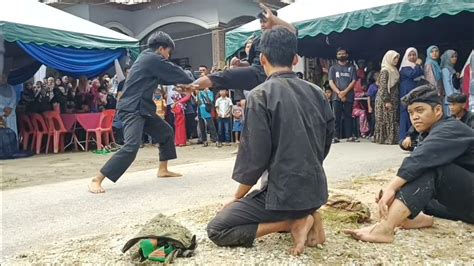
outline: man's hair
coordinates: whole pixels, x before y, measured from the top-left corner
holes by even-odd
[[[297,52],[297,38],[295,34],[291,32],[286,28],[281,26],[277,26],[264,32],[260,42],[261,48],[261,52],[272,66],[288,67],[292,67],[293,59]]]
[[[350,52],[344,47],[338,47],[336,51],[336,53],[340,52],[341,51],[346,51],[344,52],[348,53]]]
[[[166,33],[162,31],[157,31],[159,32],[154,32],[148,39],[147,43],[148,47],[154,50],[158,49],[160,47],[167,49],[165,48],[171,48],[171,50],[175,50],[175,44],[171,37]]]
[[[208,69],[209,68],[205,65],[200,65],[199,68],[202,68],[200,67],[204,68]]]
[[[263,15],[263,11],[257,14],[257,19],[262,20],[266,20],[266,18],[264,14]],[[274,16],[278,16],[278,12],[275,10],[273,10],[271,11]]]
[[[449,103],[461,103],[465,104],[467,101],[467,96],[462,94],[456,93],[453,94],[447,97],[448,104]]]

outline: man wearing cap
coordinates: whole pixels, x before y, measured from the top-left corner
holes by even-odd
[[[449,104],[449,108],[453,117],[457,119],[474,129],[474,114],[471,112],[466,110],[465,108],[467,101],[467,96],[462,94],[456,93],[454,93],[447,98],[447,100]]]
[[[153,101],[153,95],[158,85],[172,85],[180,83],[189,83],[193,80],[178,66],[167,60],[175,46],[174,42],[168,34],[160,31],[151,35],[148,41],[148,49],[144,50],[132,66],[126,80],[121,97],[117,105],[118,117],[123,123],[124,145],[102,168],[89,185],[90,193],[101,193],[105,192],[101,185],[106,176],[115,183],[134,161],[140,145],[143,131],[148,134],[159,143],[159,152],[160,162],[157,177],[177,177],[182,175],[168,171],[167,164],[168,160],[177,158],[174,140],[174,133],[170,125],[156,115],[156,106]]]
[[[249,67],[240,67],[214,73],[200,78],[188,85],[181,85],[185,88],[202,89],[207,88],[222,89],[245,90],[251,90],[265,81],[267,77],[260,62],[260,52],[261,54],[260,41],[261,37],[260,36],[253,39],[248,55],[248,59]],[[277,13],[261,3],[260,5],[263,11],[256,16],[260,21],[260,23],[262,32],[276,26],[282,26],[296,34],[297,32],[295,27],[277,17]],[[239,65],[241,64],[233,62],[235,64]],[[285,47],[281,47],[281,49],[285,49]]]
[[[473,189],[474,185],[474,131],[458,120],[451,118],[444,119],[442,100],[435,91],[428,85],[423,85],[415,89],[401,100],[408,105],[408,111],[413,125],[416,131],[425,136],[409,157],[405,158],[396,176],[380,194],[378,200],[380,220],[377,224],[357,230],[344,230],[356,239],[369,242],[389,243],[394,241],[394,231],[396,227],[411,229],[433,226],[433,217],[428,214],[443,218],[463,221],[469,223],[474,223],[474,197]]]

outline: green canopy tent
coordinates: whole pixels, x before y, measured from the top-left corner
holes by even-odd
[[[323,5],[318,1],[302,0],[278,10],[280,18],[295,25],[299,32],[299,54],[304,56],[330,58],[335,57],[335,49],[340,46],[348,48],[353,58],[379,59],[387,50],[392,49],[402,52],[409,46],[413,46],[422,49],[432,44],[438,44],[442,51],[448,47],[460,50],[460,57],[467,56],[474,45],[473,37],[474,29],[474,2],[470,0],[364,0],[353,1],[337,0],[325,1]],[[246,40],[255,34],[259,34],[259,21],[253,21],[227,33],[226,38],[226,57],[230,57],[236,54],[243,46]]]

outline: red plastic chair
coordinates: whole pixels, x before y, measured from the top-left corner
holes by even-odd
[[[46,123],[43,117],[39,114],[31,114],[31,120],[35,132],[34,136],[35,140],[34,140],[36,148],[36,154],[38,154],[41,152],[42,142],[44,136],[48,136],[48,131],[49,131]]]
[[[65,127],[58,111],[49,111],[42,113],[45,119],[48,127],[48,136],[46,152],[47,154],[51,141],[52,137],[54,153],[58,153],[59,151],[64,152],[64,135],[67,133],[74,133],[69,131]],[[77,149],[77,143],[76,145],[76,151]]]
[[[85,150],[88,151],[88,147],[89,141],[92,136],[91,133],[95,134],[96,139],[97,149],[102,149],[104,145],[102,143],[102,138],[104,135],[104,144],[109,146],[111,138],[114,143],[115,139],[113,133],[113,123],[116,111],[112,109],[102,111],[99,121],[98,127],[94,129],[86,129],[86,139]]]
[[[28,116],[24,114],[23,114],[19,116],[20,135],[22,140],[23,150],[27,150],[29,144],[31,139],[31,150],[35,149],[34,148],[35,140],[35,129],[32,123],[32,122]]]

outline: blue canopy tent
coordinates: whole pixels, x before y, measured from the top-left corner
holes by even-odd
[[[42,64],[53,68],[64,74],[74,77],[85,76],[89,78],[96,77],[111,67],[116,59],[119,59],[127,54],[133,57],[137,56],[139,52],[138,40],[114,31],[33,0],[3,0],[0,12],[0,32],[4,34],[6,50],[5,56],[10,65],[9,83],[14,85],[22,83],[31,78]]]

